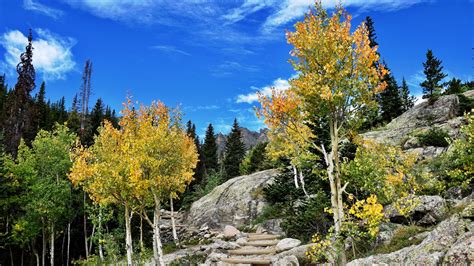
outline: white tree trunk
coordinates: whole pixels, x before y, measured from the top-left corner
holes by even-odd
[[[170,195],[170,204],[171,216],[172,228],[173,238],[176,245],[179,245],[179,241],[176,230],[176,227],[174,215],[173,199]]]
[[[99,238],[102,238],[103,236],[102,231],[102,208],[103,207],[99,206],[99,219],[98,230]],[[99,239],[98,247],[99,249],[99,256],[101,261],[105,260],[104,259],[103,252],[102,242],[101,240],[103,239]]]
[[[46,243],[47,243],[45,227],[44,223],[44,219],[43,218],[42,231],[42,265],[45,266],[46,254]]]
[[[67,256],[66,265],[69,266],[70,252],[70,242],[71,226],[71,222],[68,222],[67,233],[68,237],[67,235]]]
[[[156,194],[154,194],[154,196],[155,206],[154,211],[153,230],[154,253],[155,264],[162,266],[164,266],[163,254],[162,249],[162,245],[160,237],[160,230],[159,226],[160,218],[160,201]]]
[[[51,228],[50,237],[51,235],[50,244],[50,265],[53,266],[54,266],[54,254],[55,240],[54,223],[51,224]]]
[[[125,217],[126,237],[126,247],[127,259],[127,263],[129,266],[133,265],[132,257],[133,253],[132,241],[131,226],[131,213],[129,209],[128,205],[125,205]]]

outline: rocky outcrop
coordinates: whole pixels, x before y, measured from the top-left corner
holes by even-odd
[[[472,265],[474,262],[474,225],[472,217],[472,211],[474,207],[472,195],[460,201],[454,206],[454,209],[462,209],[459,213],[453,215],[441,222],[431,231],[422,233],[418,236],[412,236],[423,239],[420,244],[409,246],[394,252],[387,254],[380,254],[352,261],[347,265]],[[430,212],[435,211],[436,207],[444,204],[438,199],[432,198],[426,201],[424,206],[420,207],[420,211]]]
[[[402,223],[415,222],[419,225],[430,225],[435,224],[439,222],[447,216],[448,210],[448,204],[446,200],[439,196],[415,196],[417,197],[410,198],[409,201],[416,205],[413,210],[409,213],[405,215],[400,214],[396,208],[392,205],[386,206],[384,210],[386,216],[391,222],[398,223]]]
[[[262,190],[266,185],[270,184],[278,173],[276,170],[266,170],[249,175],[232,178],[223,184],[217,187],[207,195],[193,203],[186,217],[187,224],[198,227],[206,225],[212,228],[221,228],[226,225],[233,225],[237,227],[250,224],[251,220],[256,218],[261,212],[266,203],[263,197]]]
[[[268,140],[268,129],[264,128],[257,132],[256,131],[252,131],[246,128],[243,127],[239,128],[242,138],[242,142],[244,143],[246,151],[253,147],[257,144],[263,142],[267,142]],[[218,150],[218,154],[220,154],[224,151],[226,142],[227,136],[221,133],[218,133],[217,136],[216,143],[217,141]]]
[[[405,150],[416,152],[420,155],[420,160],[432,158],[437,156],[447,149],[443,147],[424,147],[419,143],[417,135],[426,131],[434,127],[446,131],[451,139],[455,139],[459,134],[461,126],[467,122],[463,117],[458,117],[459,107],[459,98],[455,95],[446,95],[441,97],[431,105],[427,101],[417,105],[400,116],[394,119],[384,127],[370,132],[365,133],[361,136],[368,139],[372,139],[380,142],[402,147]],[[464,95],[471,98],[473,97],[472,93],[466,92]]]
[[[451,218],[442,222],[431,232],[427,236],[420,244],[407,247],[392,253],[372,256],[352,261],[347,265],[372,265],[376,264],[381,265],[439,265],[442,263],[453,265],[448,262],[456,262],[455,265],[469,265],[473,262],[474,252],[473,246],[474,228],[472,221],[460,217],[460,215],[453,215]]]

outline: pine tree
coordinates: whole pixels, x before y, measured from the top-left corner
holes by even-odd
[[[5,75],[1,76],[0,77],[0,121],[6,121],[5,120],[5,108],[8,92],[8,87],[6,83],[5,82]],[[3,127],[2,122],[0,122],[0,132],[3,132]],[[3,136],[2,138],[2,144],[3,142]]]
[[[104,114],[104,107],[103,102],[101,98],[98,98],[90,114],[90,125],[88,137],[89,144],[92,144],[94,135],[98,134],[98,128],[100,127],[105,115]]]
[[[7,114],[5,124],[5,147],[6,151],[16,157],[18,147],[20,140],[23,136],[25,131],[27,131],[31,121],[30,116],[32,101],[30,93],[35,87],[35,70],[32,63],[33,59],[32,32],[30,28],[28,39],[28,44],[25,49],[25,52],[20,55],[20,62],[17,66],[18,80],[13,92],[9,93],[7,101]]]
[[[382,118],[383,122],[390,122],[393,118],[397,117],[403,113],[402,105],[403,105],[398,85],[392,73],[388,73],[390,74],[386,74],[382,80],[382,82],[386,82],[387,86],[383,92],[379,94],[379,105]],[[386,66],[385,61],[384,64]]]
[[[414,106],[416,100],[414,96],[410,95],[410,91],[405,79],[406,78],[403,78],[401,87],[400,92],[403,105],[402,106],[402,111],[404,112],[408,110]]]
[[[229,179],[240,175],[240,165],[245,156],[245,146],[242,140],[240,131],[237,119],[235,119],[230,133],[227,138],[225,149],[225,155],[223,163],[224,173],[224,178]]]
[[[453,78],[448,82],[448,86],[445,92],[445,94],[449,95],[450,94],[456,94],[464,92],[464,91],[461,79]]]
[[[117,128],[118,128],[118,120],[115,113],[115,110],[112,110],[110,106],[106,106],[105,110],[104,119],[111,122],[114,127]]]
[[[377,36],[376,35],[373,21],[370,16],[367,16],[365,20],[365,25],[367,29],[370,43],[370,47],[372,48],[376,46],[378,46],[378,44],[376,41]]]
[[[271,168],[270,161],[266,153],[267,142],[262,142],[255,145],[249,152],[245,157],[240,166],[241,174],[247,175],[255,172]]]
[[[209,125],[206,131],[204,143],[202,146],[202,157],[205,170],[208,175],[212,172],[217,172],[218,170],[218,160],[217,147],[216,136],[212,124],[209,124]]]
[[[443,71],[442,61],[436,58],[433,54],[432,50],[428,50],[426,54],[426,60],[423,64],[424,69],[424,73],[426,77],[426,80],[419,84],[423,89],[423,94],[424,92],[423,98],[427,98],[433,101],[441,92],[443,84],[441,82],[447,75],[441,71]]]
[[[70,130],[78,135],[80,132],[80,119],[78,111],[78,102],[77,95],[75,95],[73,99],[71,108],[69,114],[67,122],[67,125]]]
[[[37,116],[38,122],[37,120],[38,127],[39,129],[50,130],[52,125],[51,124],[49,120],[48,122],[49,110],[48,106],[49,107],[46,102],[45,93],[46,95],[45,88],[45,82],[42,82],[40,89],[35,98],[36,108],[37,112]]]

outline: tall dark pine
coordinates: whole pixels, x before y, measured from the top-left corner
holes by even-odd
[[[202,146],[202,157],[205,170],[207,174],[218,171],[218,155],[217,153],[218,149],[217,145],[216,138],[212,124],[209,124],[209,125],[206,131],[205,138],[204,142]]]
[[[88,136],[88,141],[89,141],[88,145],[91,145],[93,140],[94,135],[98,134],[98,128],[100,127],[105,115],[104,111],[105,111],[102,99],[100,97],[96,102],[91,112],[90,117],[90,128]]]
[[[242,140],[241,134],[237,120],[235,119],[230,133],[227,139],[225,149],[225,155],[223,163],[224,173],[225,178],[229,179],[240,175],[240,165],[245,156],[245,146]]]
[[[402,83],[402,85],[400,89],[400,92],[403,105],[402,106],[402,111],[404,112],[408,110],[414,106],[415,102],[415,97],[411,95],[410,96],[410,91],[405,79],[406,78],[403,78]]]
[[[104,119],[112,123],[112,125],[116,128],[118,128],[118,118],[116,116],[115,110],[111,109],[111,107],[110,106],[106,106],[105,110]]]
[[[370,47],[372,48],[378,45],[378,44],[376,41],[376,35],[373,21],[370,16],[367,16],[365,20],[365,24],[368,31],[368,35],[370,43]]]
[[[447,83],[448,86],[445,92],[445,94],[456,94],[461,93],[464,91],[461,79],[453,78]]]
[[[5,121],[6,114],[4,113],[6,112],[5,108],[7,99],[8,91],[8,87],[6,83],[5,76],[5,75],[1,76],[0,77],[0,121]],[[0,132],[3,132],[3,126],[4,126],[2,122],[0,122]],[[3,141],[3,135],[2,137],[2,143]]]
[[[443,71],[442,61],[436,58],[433,54],[432,50],[428,50],[426,54],[426,60],[423,64],[425,77],[427,78],[419,85],[423,88],[423,94],[424,92],[423,98],[433,99],[433,96],[437,96],[441,93],[442,85],[441,81],[447,76]]]
[[[202,148],[200,144],[199,137],[196,133],[196,128],[194,124],[189,120],[186,125],[186,127],[187,135],[194,140],[195,145],[198,153],[198,162],[196,167],[194,171],[194,178],[190,185],[188,187],[191,189],[193,189],[195,185],[201,185],[204,175],[204,166],[203,161]]]
[[[74,132],[77,134],[79,134],[80,130],[80,117],[78,111],[78,102],[77,95],[75,95],[73,99],[71,108],[69,112],[67,123],[68,128],[73,132]]]
[[[398,116],[403,113],[402,104],[403,104],[398,85],[393,75],[390,73],[384,76],[383,79],[387,84],[387,86],[385,90],[379,94],[379,105],[382,118],[383,122],[390,122],[394,118]],[[387,65],[384,63],[385,67]]]
[[[35,100],[37,120],[38,129],[50,130],[51,129],[50,124],[50,122],[48,118],[49,114],[49,107],[47,104],[46,99],[45,82],[42,82],[40,89],[35,98]]]
[[[17,66],[18,80],[13,91],[9,93],[7,101],[7,115],[4,128],[5,128],[5,150],[9,153],[16,157],[18,146],[23,135],[30,125],[30,108],[32,105],[31,91],[35,88],[35,70],[32,63],[33,54],[32,37],[31,29],[28,36],[28,44],[25,51],[20,55],[20,62]]]

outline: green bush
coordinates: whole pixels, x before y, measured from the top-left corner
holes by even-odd
[[[175,261],[170,262],[169,266],[190,266],[199,265],[205,262],[206,256],[207,258],[206,254],[202,253],[204,254],[199,254],[187,255],[178,259],[174,260]]]
[[[418,135],[418,139],[420,143],[424,146],[446,147],[449,146],[451,140],[448,134],[445,130],[436,127],[432,127],[427,131]]]
[[[216,173],[212,173],[209,175],[204,177],[201,184],[196,185],[191,193],[187,194],[184,195],[182,200],[181,207],[183,209],[188,210],[191,206],[193,202],[208,194],[209,193],[216,187],[223,183],[223,179],[220,174]]]
[[[306,173],[306,189],[311,196],[310,200],[305,196],[301,188],[297,189],[294,184],[294,177],[292,171],[287,171],[277,176],[274,182],[263,189],[264,198],[272,205],[264,209],[262,216],[258,217],[255,222],[262,222],[269,219],[279,218],[283,219],[281,226],[288,237],[297,238],[305,242],[310,241],[313,234],[318,233],[325,234],[332,224],[332,217],[328,214],[324,212],[324,208],[330,206],[328,195],[324,192],[324,188],[328,187],[327,180],[324,180],[314,174]]]
[[[466,114],[467,113],[471,112],[472,109],[474,109],[474,99],[472,99],[462,94],[458,94],[459,104],[459,106],[458,115],[462,116]]]

